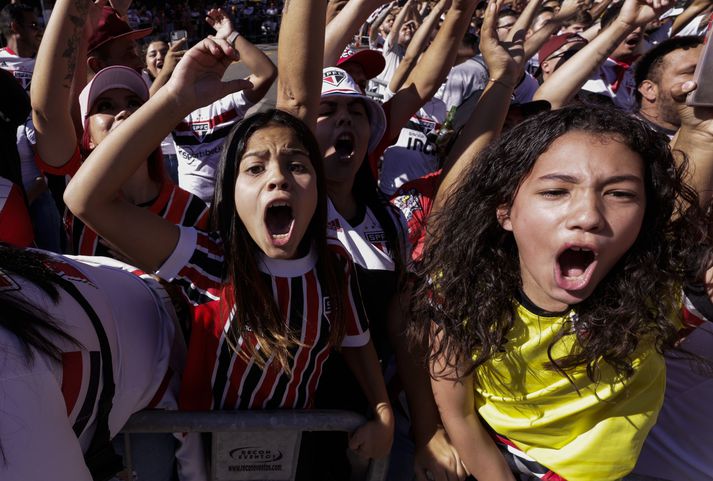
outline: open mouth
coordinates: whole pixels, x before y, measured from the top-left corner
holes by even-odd
[[[335,150],[339,158],[344,159],[350,159],[354,154],[354,148],[355,142],[353,136],[347,133],[344,133],[339,135],[334,145]]]
[[[629,47],[636,47],[639,43],[641,39],[641,37],[637,35],[630,37],[625,40],[625,44]]]
[[[286,244],[289,240],[294,222],[293,212],[291,206],[285,202],[277,202],[268,206],[265,213],[265,224],[270,238],[275,246],[280,246]]]
[[[556,282],[559,287],[566,290],[580,290],[587,286],[590,280],[596,264],[597,256],[596,252],[586,247],[576,246],[572,246],[567,248],[558,255],[556,265]]]

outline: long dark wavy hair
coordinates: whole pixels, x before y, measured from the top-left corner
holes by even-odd
[[[676,165],[666,137],[654,132],[641,122],[612,109],[573,107],[539,115],[526,121],[483,151],[464,174],[438,214],[429,220],[428,236],[413,300],[414,318],[408,332],[418,340],[442,338],[430,356],[447,358],[460,376],[472,374],[475,369],[504,350],[516,315],[516,299],[522,285],[517,246],[512,233],[502,229],[495,213],[500,206],[511,206],[518,190],[539,157],[558,138],[567,132],[580,131],[624,144],[644,160],[646,207],[641,230],[635,242],[589,296],[575,307],[579,319],[565,322],[557,339],[573,333],[577,341],[571,355],[554,359],[550,353],[548,367],[566,375],[574,369],[584,367],[590,379],[596,381],[602,363],[607,363],[619,374],[627,376],[633,374],[632,355],[641,342],[651,342],[659,352],[673,345],[677,329],[673,318],[680,312],[680,292],[685,280],[703,274],[702,258],[710,258],[710,234],[696,193],[684,183],[686,159]]]
[[[324,295],[329,296],[331,305],[329,345],[339,346],[344,336],[346,323],[344,302],[346,291],[344,283],[337,274],[339,268],[335,257],[328,251],[326,237],[327,209],[327,193],[322,158],[317,141],[311,131],[302,121],[283,111],[273,109],[250,116],[236,125],[230,133],[218,167],[213,203],[212,220],[213,230],[219,231],[224,243],[225,258],[223,278],[229,287],[226,291],[232,298],[222,300],[236,307],[236,318],[231,324],[227,337],[229,343],[241,356],[254,358],[262,367],[273,354],[284,368],[289,370],[289,348],[299,343],[299,333],[291,332],[274,299],[271,286],[262,281],[263,277],[258,267],[258,247],[237,214],[235,207],[235,185],[239,170],[239,165],[250,137],[260,129],[272,126],[284,126],[293,130],[307,151],[316,174],[318,199],[316,208],[300,247],[300,252],[306,252],[313,245],[318,253],[317,269],[319,277],[324,280],[321,286]],[[244,343],[246,350],[237,350],[240,337],[247,337],[248,333],[255,336],[260,346],[260,350],[254,350],[249,343]]]

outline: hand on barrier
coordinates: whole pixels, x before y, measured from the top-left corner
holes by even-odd
[[[355,432],[351,434],[349,441],[349,447],[359,455],[365,458],[381,458],[385,457],[389,454],[393,440],[394,430],[394,422],[393,413],[388,403],[381,403],[377,406],[376,413],[376,419],[369,421],[358,428]]]

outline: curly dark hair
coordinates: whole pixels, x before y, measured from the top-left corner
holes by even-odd
[[[621,142],[644,159],[646,207],[641,230],[632,246],[586,299],[577,305],[577,327],[569,320],[562,328],[558,339],[574,332],[578,343],[570,356],[551,360],[547,367],[565,374],[575,368],[585,367],[589,378],[595,382],[602,362],[608,363],[618,374],[631,375],[633,371],[631,357],[644,338],[660,352],[673,345],[677,329],[672,319],[680,310],[680,292],[685,280],[702,274],[700,263],[710,251],[708,227],[696,193],[684,183],[686,159],[676,165],[666,137],[653,131],[641,122],[613,109],[572,107],[538,115],[526,121],[483,151],[454,188],[441,210],[429,220],[428,236],[413,300],[414,319],[408,331],[414,340],[432,339],[443,334],[442,339],[431,355],[433,359],[443,356],[460,375],[468,375],[505,348],[516,314],[516,299],[522,286],[517,246],[512,233],[503,229],[496,218],[498,206],[511,206],[518,190],[539,157],[558,138],[567,132],[579,131]]]
[[[227,337],[233,348],[238,345],[238,340],[250,333],[256,337],[261,345],[259,350],[252,350],[249,343],[244,344],[248,352],[239,351],[241,356],[251,356],[262,367],[273,354],[284,368],[289,371],[289,348],[297,344],[299,337],[289,329],[274,299],[271,286],[262,281],[256,253],[259,249],[235,210],[235,186],[241,160],[249,139],[258,130],[275,125],[288,127],[293,130],[307,151],[316,175],[318,200],[316,208],[299,249],[303,253],[313,245],[318,253],[317,270],[320,278],[324,280],[322,287],[325,295],[330,297],[332,313],[330,317],[330,346],[338,347],[346,331],[345,308],[344,303],[346,288],[338,275],[340,268],[334,255],[328,251],[326,238],[327,210],[327,194],[322,157],[316,139],[310,129],[300,120],[286,112],[274,108],[248,117],[236,125],[226,139],[226,144],[217,169],[211,221],[213,231],[219,231],[224,243],[225,257],[223,277],[230,287],[228,294],[231,298],[222,301],[236,305],[236,320],[232,322]]]

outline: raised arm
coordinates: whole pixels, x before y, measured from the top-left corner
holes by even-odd
[[[388,36],[385,40],[384,50],[395,45],[398,41],[399,30],[400,30],[409,15],[415,0],[407,0],[401,8],[395,18]]]
[[[513,91],[524,70],[523,42],[525,33],[521,29],[512,42],[499,42],[496,30],[497,22],[497,15],[503,0],[490,0],[486,10],[481,31],[480,48],[489,71],[490,79],[474,110],[456,140],[444,164],[441,181],[434,202],[432,212],[438,211],[445,201],[452,187],[462,176],[463,171],[475,160],[480,151],[500,135],[507,113]]]
[[[288,112],[302,120],[314,131],[316,126],[316,122],[321,93],[321,76],[323,61],[325,25],[326,14],[324,0],[285,0],[278,45],[278,67],[277,108]]]
[[[670,36],[674,36],[680,31],[697,16],[713,5],[712,0],[694,0],[681,14],[677,16],[672,25]]]
[[[603,0],[593,4],[591,8],[588,10],[593,20],[596,22],[600,17],[607,9],[613,0]]]
[[[80,78],[85,71],[87,40],[85,25],[92,22],[92,13],[101,10],[101,4],[95,4],[87,0],[59,0],[56,4],[39,49],[31,89],[32,115],[36,133],[38,154],[45,163],[58,167],[70,160],[77,146],[78,136],[72,116],[73,103],[77,101],[71,93],[80,91],[87,78]]]
[[[427,45],[433,29],[437,24],[442,14],[447,10],[451,3],[451,0],[440,0],[431,11],[421,24],[414,34],[398,67],[391,79],[388,87],[390,91],[397,92],[401,87],[411,72],[418,62],[424,49]]]
[[[393,1],[383,8],[376,18],[369,27],[369,36],[370,48],[372,48],[376,45],[379,29],[382,23],[383,23],[390,13],[392,8],[396,5],[396,1]]]
[[[670,0],[656,0],[656,8],[652,7],[653,0],[626,0],[617,18],[604,30],[571,58],[556,70],[540,87],[534,95],[534,100],[549,100],[553,109],[558,109],[568,104],[593,73],[628,35],[640,26],[644,26],[653,19],[670,5]]]
[[[228,65],[238,59],[237,53],[225,40],[207,38],[186,53],[167,84],[139,109],[123,121],[120,128],[116,129],[97,146],[69,184],[64,195],[66,205],[91,228],[129,257],[138,266],[150,272],[155,271],[173,251],[179,237],[178,227],[146,209],[130,204],[119,196],[121,187],[172,129],[189,113],[199,107],[250,85],[247,80],[237,80],[225,83],[220,80]]]
[[[176,66],[185,52],[183,48],[185,45],[187,40],[183,38],[171,44],[167,52],[162,69],[152,83],[149,89],[150,96],[153,96],[170,78]]]
[[[558,31],[563,23],[576,15],[579,10],[583,8],[586,2],[585,0],[564,0],[558,13],[541,28],[533,33],[530,37],[526,39],[524,47],[525,59],[527,60],[534,56],[542,46],[552,35]]]
[[[511,40],[516,32],[521,30],[528,31],[544,0],[529,0],[525,7],[518,17],[516,21],[511,28],[507,39]]]
[[[384,135],[390,138],[395,137],[408,120],[414,114],[429,100],[434,96],[440,86],[445,80],[454,62],[458,47],[467,29],[476,4],[476,0],[454,0],[436,37],[412,71],[402,86],[390,101],[390,108],[389,131]]]
[[[240,34],[234,41],[233,46],[238,52],[241,60],[251,73],[248,79],[253,84],[252,88],[244,90],[245,97],[253,103],[257,103],[264,97],[277,76],[277,68],[265,53]],[[215,29],[217,38],[228,39],[232,33],[236,31],[229,16],[221,9],[212,9],[207,13],[206,22]]]
[[[360,26],[363,24],[371,13],[384,3],[383,0],[351,0],[346,5],[332,21],[326,26],[323,65],[324,67],[335,66],[344,49]]]

